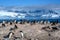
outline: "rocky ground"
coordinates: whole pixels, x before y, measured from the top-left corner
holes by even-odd
[[[20,24],[20,23],[18,23],[16,24],[16,23],[12,23],[11,24],[9,23],[7,24],[7,23],[3,23],[3,24],[2,23],[0,23],[0,40],[60,40],[60,23],[54,25],[54,24],[53,25],[51,23],[50,24],[41,24],[41,23],[35,23],[35,24],[25,23],[25,24]],[[10,32],[14,33],[12,35],[9,35]],[[15,26],[17,26],[16,28]],[[7,36],[8,34],[9,36]],[[6,24],[4,25],[4,24]],[[21,34],[21,33],[23,33]]]

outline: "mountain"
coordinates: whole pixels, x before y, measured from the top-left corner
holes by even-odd
[[[9,19],[13,20],[11,19],[15,20],[20,19],[18,20],[22,19],[24,20],[25,19],[30,20],[34,20],[47,19],[60,19],[60,13],[59,9],[60,11],[60,6],[58,5],[45,5],[47,6],[38,7],[40,6],[32,7],[0,7],[0,20],[3,19],[4,20]]]

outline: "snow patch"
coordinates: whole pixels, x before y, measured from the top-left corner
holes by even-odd
[[[59,17],[59,15],[53,15],[50,17]]]
[[[12,12],[0,11],[0,16],[9,16],[14,17],[18,15],[17,13]]]
[[[45,14],[40,17],[48,17],[55,18],[60,16],[60,15],[52,14]]]
[[[24,14],[20,13],[20,14],[12,12],[0,11],[0,17],[3,16],[7,16],[16,17],[17,16],[19,18],[25,18],[26,14]]]

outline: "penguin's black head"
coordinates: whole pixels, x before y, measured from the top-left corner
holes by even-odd
[[[24,31],[19,31],[22,32]]]

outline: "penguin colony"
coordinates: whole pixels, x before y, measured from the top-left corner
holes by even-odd
[[[4,22],[0,23],[0,33],[1,37],[0,35],[0,40],[59,40],[60,38],[60,33],[58,36],[58,34],[60,31],[60,23],[59,23],[51,22],[53,23],[44,21],[37,22],[33,21],[34,22],[24,22],[26,21],[18,22],[16,21],[12,22],[8,22],[2,21]],[[56,34],[56,35],[55,36],[55,34]]]

